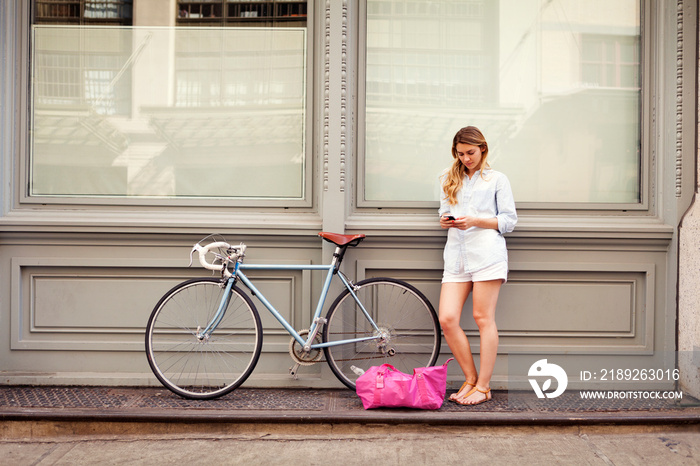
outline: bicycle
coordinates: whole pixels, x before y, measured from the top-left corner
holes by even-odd
[[[207,269],[220,272],[222,277],[194,278],[176,285],[161,298],[151,313],[146,330],[146,351],[149,364],[157,379],[171,391],[185,398],[210,399],[225,395],[241,385],[253,371],[261,354],[263,332],[259,314],[252,300],[238,285],[243,284],[269,311],[291,336],[290,354],[295,364],[289,371],[295,377],[300,366],[314,364],[325,358],[335,376],[346,386],[354,390],[356,378],[369,366],[389,363],[401,371],[411,373],[413,368],[434,365],[438,357],[441,344],[441,332],[436,312],[427,298],[415,287],[401,280],[390,278],[370,278],[354,283],[340,271],[340,265],[348,247],[357,247],[366,235],[345,235],[321,232],[320,237],[336,245],[331,265],[275,265],[243,264],[247,245],[233,246],[223,240],[201,245],[208,237],[194,245],[190,253],[190,266],[194,252],[198,252],[200,264]],[[314,270],[328,272],[308,329],[296,331],[244,273],[250,270]],[[325,318],[321,315],[333,278],[339,276],[344,288],[330,306]]]

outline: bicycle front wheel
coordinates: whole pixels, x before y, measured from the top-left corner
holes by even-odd
[[[243,383],[253,370],[260,356],[262,345],[262,327],[258,313],[250,298],[235,285],[231,290],[222,319],[209,334],[202,333],[215,317],[225,291],[224,283],[214,278],[200,278],[186,281],[176,286],[163,296],[152,312],[147,326],[146,337],[146,351],[149,364],[155,375],[165,387],[184,398],[203,399],[215,398],[230,392]]]
[[[344,290],[330,307],[323,333],[324,342],[329,343],[368,337],[366,341],[342,343],[324,348],[327,362],[338,379],[348,387],[354,390],[358,369],[366,370],[370,367],[388,363],[403,372],[411,374],[414,368],[434,365],[438,358],[441,344],[441,333],[437,315],[429,300],[416,288],[404,281],[388,278],[372,278],[356,283],[357,302],[348,289]],[[376,326],[367,318],[357,301],[360,302]]]

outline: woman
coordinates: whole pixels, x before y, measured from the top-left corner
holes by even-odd
[[[442,193],[440,211],[440,226],[449,231],[443,257],[445,261],[439,308],[439,317],[445,338],[465,377],[465,382],[457,392],[448,399],[464,405],[475,405],[491,400],[490,381],[496,360],[499,339],[495,322],[495,311],[501,285],[507,280],[508,260],[504,234],[514,230],[517,219],[511,187],[505,175],[488,167],[488,145],[481,131],[472,126],[457,131],[452,144],[453,165],[441,175]],[[473,316],[478,327],[480,338],[480,372],[477,371],[468,340],[460,325],[462,309],[471,292],[473,299]]]

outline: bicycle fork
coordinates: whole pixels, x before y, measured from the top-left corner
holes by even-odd
[[[196,338],[201,342],[206,342],[213,331],[217,328],[224,316],[227,307],[231,297],[231,291],[235,281],[235,278],[229,278],[227,281],[224,293],[220,302],[219,307],[212,320],[208,323],[207,327],[203,330],[199,326],[197,329]]]

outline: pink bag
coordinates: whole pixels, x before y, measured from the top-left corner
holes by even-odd
[[[415,368],[412,376],[397,370],[390,364],[384,364],[380,366],[372,366],[356,380],[356,391],[362,402],[365,409],[384,407],[404,407],[422,409],[438,409],[442,406],[446,392],[447,365],[454,358],[450,358],[442,366],[435,366]]]

